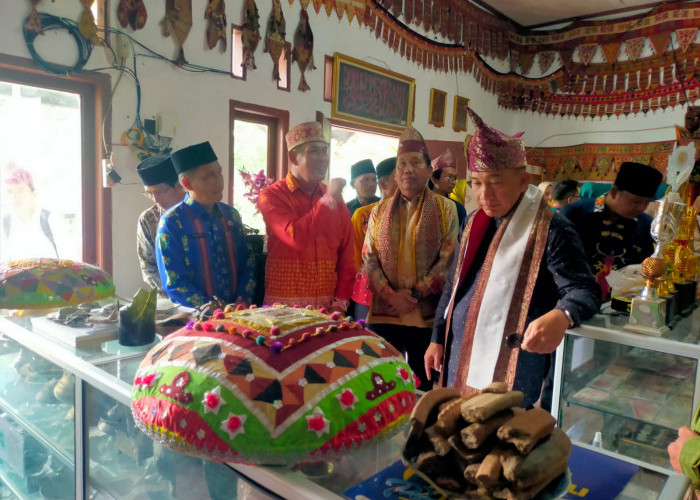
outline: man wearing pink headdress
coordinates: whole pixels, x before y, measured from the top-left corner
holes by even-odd
[[[52,217],[49,211],[40,207],[38,203],[33,177],[30,172],[22,168],[11,165],[7,176],[4,182],[5,191],[9,198],[11,211],[2,217],[0,237],[0,261],[5,261],[43,257],[48,258],[59,258],[58,251],[51,225]]]
[[[425,390],[429,390],[429,379],[423,372],[423,357],[430,341],[431,330],[437,306],[456,244],[458,227],[455,207],[453,202],[430,191],[426,184],[431,172],[430,161],[425,143],[419,132],[410,126],[401,135],[394,174],[399,188],[394,195],[377,203],[370,216],[362,252],[365,267],[373,293],[371,306],[367,318],[370,327],[407,356],[409,364]]]
[[[355,276],[353,234],[349,211],[341,195],[345,180],[332,178],[327,188],[322,182],[329,168],[329,142],[324,135],[322,125],[317,122],[307,122],[293,127],[286,136],[290,170],[286,177],[260,191],[259,208],[266,225],[268,238],[264,304],[282,303],[289,305],[324,307],[343,312],[347,310]]]
[[[432,173],[428,183],[429,188],[434,192],[442,196],[450,199],[455,203],[457,212],[459,226],[461,229],[466,217],[466,211],[463,205],[451,197],[456,184],[457,178],[456,164],[455,159],[450,149],[446,149],[440,156],[432,161]]]
[[[543,382],[553,359],[552,353],[562,340],[566,329],[576,326],[597,312],[600,302],[599,293],[576,231],[566,219],[553,212],[543,199],[542,192],[529,184],[524,145],[520,134],[510,137],[484,124],[480,117],[469,108],[468,113],[476,129],[469,146],[469,167],[472,189],[479,207],[468,219],[438,307],[431,343],[425,356],[425,371],[436,370],[441,371],[441,383],[458,388],[466,396],[496,381],[504,381],[508,387],[525,393],[523,406],[533,405],[541,396]],[[548,407],[544,393],[542,407]]]

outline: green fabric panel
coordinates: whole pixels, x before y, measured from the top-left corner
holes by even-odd
[[[182,366],[159,365],[138,373],[141,374],[157,372],[161,375],[152,386],[144,390],[140,390],[134,385],[132,389],[132,399],[136,400],[145,396],[149,396],[170,401],[174,404],[196,413],[205,420],[212,431],[238,451],[243,457],[248,454],[259,455],[263,448],[268,456],[298,455],[300,451],[307,453],[320,447],[343,429],[386,399],[391,396],[405,390],[413,392],[413,380],[404,385],[397,374],[400,367],[410,371],[410,367],[405,362],[392,358],[385,358],[384,362],[351,378],[322,399],[307,411],[278,437],[272,438],[269,432],[229,389],[230,383],[223,383],[207,375]],[[158,391],[163,384],[172,385],[175,377],[185,371],[189,373],[191,379],[184,388],[185,392],[192,393],[193,399],[187,406],[177,402]],[[312,414],[315,407],[319,407],[330,422],[329,432],[318,437],[314,432],[308,430],[306,416]],[[230,413],[248,416],[245,423],[245,433],[239,434],[232,440],[221,428],[222,422]],[[374,389],[371,377],[374,372],[380,374],[386,382],[396,381],[395,389],[371,401],[365,398],[365,393]],[[218,414],[204,412],[203,395],[217,387],[221,388],[220,395],[225,403],[219,410]],[[353,410],[341,411],[337,396],[347,388],[352,389],[358,400]],[[260,444],[265,443],[264,449]]]

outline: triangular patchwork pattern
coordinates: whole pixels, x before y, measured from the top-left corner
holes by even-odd
[[[695,38],[698,28],[690,27],[692,28],[684,28],[675,30],[676,37],[676,41],[682,52],[685,52],[689,46]]]
[[[233,360],[227,356],[224,361],[225,369],[228,374],[234,376],[245,376],[253,373],[252,365],[248,359],[241,359],[240,362],[232,366],[226,366]]]
[[[356,364],[354,364],[338,350],[333,350],[333,358],[332,360],[335,366],[341,367],[345,367],[354,368]]]
[[[323,377],[310,365],[306,365],[304,372],[304,378],[308,384],[323,384],[327,383],[327,379]]]
[[[267,387],[266,387],[256,395],[253,399],[256,401],[260,401],[272,404],[276,401],[282,401],[282,387],[279,381],[275,379],[270,379],[268,380],[256,378],[256,381],[260,384],[255,384],[258,385],[267,383]]]

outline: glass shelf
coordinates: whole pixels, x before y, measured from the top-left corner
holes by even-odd
[[[0,356],[0,403],[0,407],[9,417],[26,430],[65,465],[70,467],[74,467],[74,423],[72,419],[65,419],[70,416],[72,405],[56,401],[55,405],[36,402],[36,395],[38,391],[57,379],[53,377],[45,376],[36,384],[30,384],[12,368],[12,361],[17,357],[10,354]],[[56,375],[61,376],[63,372],[59,369]]]
[[[700,402],[698,382],[700,351],[691,318],[683,318],[667,337],[661,338],[632,333],[623,329],[627,316],[598,314],[583,326],[569,331],[557,352],[553,413],[561,426],[575,442],[591,443],[596,432],[602,432],[604,448],[647,463],[670,469],[666,447],[677,438],[677,428],[690,423],[694,409]]]

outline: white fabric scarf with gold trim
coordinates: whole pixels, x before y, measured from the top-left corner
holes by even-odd
[[[505,324],[508,316],[519,270],[523,264],[522,260],[543,194],[537,187],[530,185],[524,194],[504,233],[500,244],[495,254],[491,272],[484,293],[476,325],[466,384],[477,389],[482,389],[492,383],[495,369],[503,341]],[[517,332],[505,332],[508,334]]]

